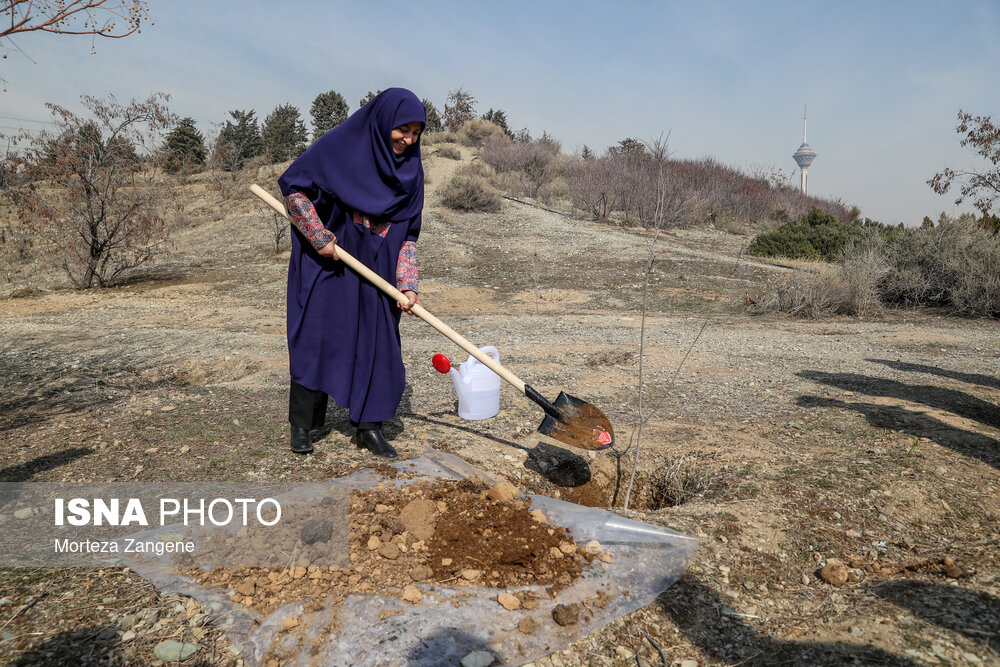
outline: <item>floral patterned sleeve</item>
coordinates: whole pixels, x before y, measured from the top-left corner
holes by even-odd
[[[411,240],[407,240],[403,244],[398,257],[396,274],[397,286],[400,291],[411,291],[418,292],[418,277],[417,254],[416,243]]]
[[[309,198],[299,192],[293,192],[286,198],[286,205],[295,226],[306,238],[313,247],[318,250],[322,248],[332,241],[336,240],[335,235],[326,228],[320,220],[312,203]]]

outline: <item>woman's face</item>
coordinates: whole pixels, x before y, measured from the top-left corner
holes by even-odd
[[[417,141],[423,128],[423,123],[417,122],[405,124],[391,130],[391,135],[390,137],[392,148],[395,154],[400,155],[411,145]]]

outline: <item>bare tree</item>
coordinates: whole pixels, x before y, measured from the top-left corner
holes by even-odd
[[[83,105],[90,111],[91,118],[81,117],[60,106],[47,104],[54,117],[55,130],[20,137],[28,143],[23,152],[8,157],[8,167],[18,175],[3,191],[21,222],[47,236],[57,250],[55,259],[78,287],[109,286],[135,268],[150,260],[166,241],[167,229],[158,204],[157,189],[152,185],[154,154],[163,141],[161,134],[177,120],[165,107],[168,96],[157,92],[145,100],[122,104],[112,95],[105,99],[82,96]]]
[[[105,0],[1,0],[0,7],[0,40],[6,38],[8,45],[12,35],[37,31],[56,34],[87,35],[115,39],[122,38],[140,31],[141,23],[149,20],[148,3],[144,0],[120,0],[113,2]],[[0,41],[0,48],[4,49],[4,59],[9,48]],[[9,15],[9,27],[6,19]]]
[[[973,151],[990,162],[992,169],[986,170],[957,170],[946,168],[926,182],[938,194],[946,194],[955,182],[961,182],[960,196],[954,202],[958,204],[971,197],[973,205],[985,215],[991,212],[994,205],[1000,197],[1000,125],[993,124],[991,116],[973,116],[967,112],[959,110],[956,132],[966,135],[960,140],[960,145]]]

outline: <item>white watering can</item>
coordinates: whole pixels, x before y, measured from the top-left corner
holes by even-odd
[[[433,357],[434,366],[439,372],[448,373],[452,380],[458,397],[458,415],[467,420],[481,420],[491,418],[499,412],[500,377],[484,364],[471,355],[468,360],[456,369],[444,355],[438,354]],[[479,348],[481,352],[491,355],[494,361],[499,364],[499,351],[491,345]]]

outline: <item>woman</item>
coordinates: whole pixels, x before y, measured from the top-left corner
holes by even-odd
[[[390,87],[310,146],[278,180],[294,223],[287,292],[287,328],[291,381],[289,412],[292,452],[313,452],[310,430],[323,426],[328,395],[349,411],[359,445],[386,459],[399,455],[385,439],[380,424],[394,417],[406,383],[398,327],[400,314],[419,302],[417,295],[416,241],[419,235],[424,192],[419,137],[425,123],[425,109],[419,99],[411,91]],[[396,303],[336,259],[339,245],[388,281],[395,281],[409,302]]]

